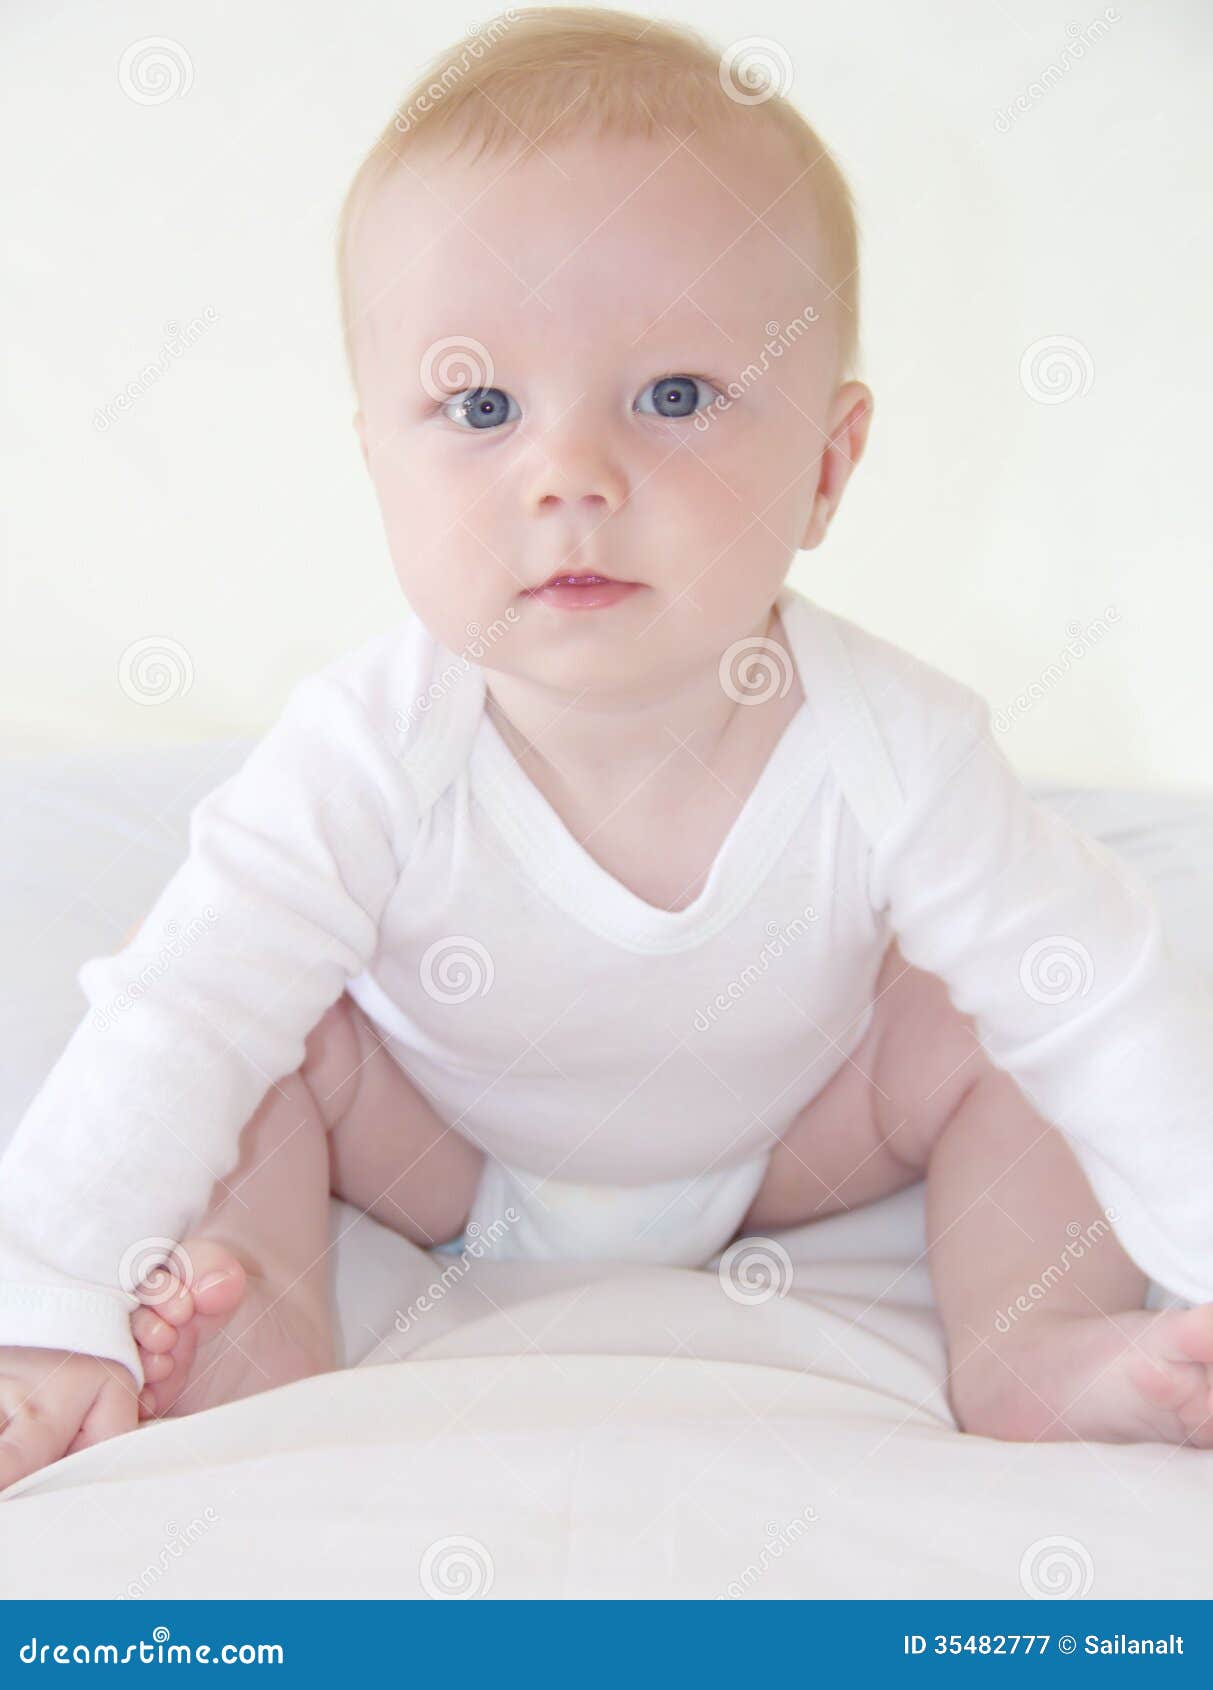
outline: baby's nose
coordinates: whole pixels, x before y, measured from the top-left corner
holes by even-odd
[[[531,509],[541,513],[563,508],[596,524],[620,505],[626,495],[626,481],[622,468],[604,449],[570,447],[559,451],[546,449],[530,473],[527,496]]]

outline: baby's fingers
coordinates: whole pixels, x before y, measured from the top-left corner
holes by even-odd
[[[3,1406],[3,1427],[0,1433],[0,1491],[61,1457],[77,1427],[61,1412],[38,1404],[22,1381],[7,1381],[0,1400]]]
[[[113,1437],[134,1429],[138,1422],[138,1405],[133,1386],[124,1370],[123,1381],[112,1377],[103,1384],[85,1417],[75,1438],[65,1452],[70,1455]]]

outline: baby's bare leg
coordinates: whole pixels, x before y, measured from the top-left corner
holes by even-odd
[[[958,1015],[938,978],[907,965],[895,941],[888,948],[873,993],[874,1015],[866,1035],[825,1086],[802,1110],[773,1151],[764,1180],[744,1221],[743,1232],[794,1225],[873,1202],[921,1179],[924,1171],[924,1153],[987,1061],[969,1018]],[[883,1065],[893,1076],[896,1094],[891,1096],[878,1069]],[[912,1073],[905,1061],[921,1056]]]
[[[328,1125],[332,1192],[425,1248],[448,1241],[460,1233],[468,1215],[485,1156],[468,1138],[444,1123],[392,1057],[363,1012],[344,996],[321,1022],[309,1042],[309,1084]]]
[[[358,1007],[343,995],[308,1037],[302,1068],[272,1086],[241,1135],[239,1163],[213,1189],[210,1208],[182,1245],[185,1275],[156,1281],[154,1293],[131,1321],[147,1373],[144,1413],[187,1413],[275,1386],[333,1366],[329,1191],[361,1207],[422,1245],[440,1242],[458,1232],[470,1207],[482,1156],[474,1146],[442,1124],[391,1057]],[[227,1276],[221,1285],[205,1285],[215,1273]]]
[[[1125,1252],[1064,1137],[1035,1114],[1010,1076],[991,1067],[964,1098],[930,1149],[927,1173],[927,1221],[932,1278],[948,1337],[951,1404],[964,1430],[1018,1440],[1164,1441],[1213,1448],[1213,1306],[1150,1313],[1143,1309],[1147,1280]]]
[[[926,1175],[930,1267],[949,1348],[951,1404],[963,1429],[1005,1438],[1180,1439],[1213,1445],[1210,1392],[1213,1381],[1213,1308],[1151,1315],[1142,1309],[1147,1281],[1122,1249],[1065,1139],[1036,1113],[1016,1083],[985,1056],[971,1018],[959,1015],[938,978],[908,966],[894,943],[877,982],[874,1022],[852,1058],[799,1117],[776,1151],[743,1230],[791,1224],[871,1200]]]

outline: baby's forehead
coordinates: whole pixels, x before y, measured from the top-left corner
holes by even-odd
[[[414,341],[443,333],[462,314],[464,332],[473,332],[469,316],[488,331],[558,335],[571,325],[629,344],[660,335],[663,328],[704,346],[752,337],[755,323],[795,316],[811,304],[824,314],[829,299],[817,207],[790,162],[759,146],[749,158],[695,138],[682,147],[671,137],[664,142],[578,140],[548,154],[535,149],[523,159],[439,162],[396,167],[375,189],[351,235],[349,267],[355,309],[370,318],[379,347],[399,333]]]

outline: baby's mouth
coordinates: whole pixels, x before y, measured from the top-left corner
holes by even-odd
[[[534,598],[551,607],[566,609],[599,609],[612,605],[641,589],[642,583],[624,581],[595,572],[576,573],[558,572],[539,585],[525,590],[523,596]]]
[[[622,585],[635,583],[624,583],[594,572],[585,573],[557,573],[536,587],[525,589],[529,594],[551,587],[576,587],[590,585],[618,584]]]

